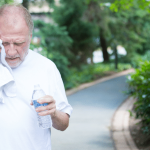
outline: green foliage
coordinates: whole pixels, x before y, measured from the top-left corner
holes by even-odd
[[[61,5],[54,8],[54,12],[52,14],[54,21],[60,26],[66,26],[68,32],[73,41],[72,45],[70,49],[73,55],[74,55],[73,58],[69,59],[71,63],[71,65],[76,66],[81,66],[79,65],[87,62],[87,58],[92,56],[92,52],[95,50],[96,46],[95,38],[96,36],[94,35],[98,33],[94,31],[96,30],[95,25],[88,22],[83,19],[83,14],[86,8],[83,2],[83,1],[78,0],[74,1],[66,0],[61,0]]]
[[[109,56],[107,50],[108,45],[109,47],[108,39],[111,35],[110,31],[109,26],[108,26],[111,19],[110,18],[110,9],[104,5],[106,4],[101,2],[103,1],[97,0],[88,0],[90,1],[86,1],[87,7],[87,9],[84,15],[85,18],[90,22],[94,24],[95,24],[98,29],[98,36],[97,34],[99,41],[98,46],[101,47],[103,54],[104,62],[108,62],[109,60]]]
[[[45,56],[53,61],[54,61],[60,72],[64,81],[65,81],[67,76],[68,76],[69,71],[68,64],[69,66],[69,62],[68,58],[72,56],[71,55],[69,48],[71,46],[72,40],[68,35],[68,34],[65,27],[61,27],[49,24],[50,23],[45,23],[41,21],[37,20],[36,22],[35,20],[35,30],[33,35],[34,37],[38,37],[40,38],[40,42],[36,44],[32,41],[31,44],[31,49],[37,48],[37,50],[40,46],[42,49],[41,54],[45,55]]]
[[[143,53],[147,50],[149,49],[150,29],[150,25],[149,27],[150,21],[150,15],[146,10],[139,8],[139,1],[138,3],[134,0],[116,0],[113,4],[111,0],[104,1],[100,0],[86,0],[86,3],[88,7],[86,15],[86,18],[88,18],[88,21],[94,22],[99,29],[99,34],[101,39],[105,39],[106,44],[107,48],[109,46],[113,49],[115,49],[116,45],[122,45],[126,49],[128,53],[127,57],[131,60],[132,56],[135,52]],[[115,7],[117,7],[121,6],[126,9],[116,12],[112,12],[109,7],[109,5],[107,6],[106,4],[107,2],[113,5],[119,5]],[[125,8],[127,7],[131,9],[129,9]],[[100,45],[104,44],[104,42]],[[132,3],[133,1],[134,5]],[[129,6],[132,5],[132,7]]]
[[[107,47],[111,47],[113,49],[118,45],[122,45],[126,49],[128,54],[126,59],[131,60],[133,55],[137,52],[142,54],[149,49],[150,43],[149,38],[150,40],[150,14],[145,10],[140,8],[143,6],[144,1],[134,0],[115,0],[117,1],[109,0],[86,0],[82,1],[78,0],[74,1],[66,0],[60,0],[61,5],[55,7],[52,15],[55,22],[61,26],[66,26],[69,35],[73,41],[72,46],[70,49],[73,55],[69,60],[72,66],[79,66],[86,63],[87,58],[92,57],[92,53],[97,47],[101,45],[103,52],[105,60],[107,55]],[[109,6],[106,5],[106,3],[112,4],[111,7],[113,6],[117,8],[125,8],[117,12],[112,12]]]
[[[142,62],[147,60],[150,61],[150,51],[147,51],[144,55],[140,55],[135,53],[132,57],[131,64],[134,68],[139,68],[139,67]]]
[[[115,0],[115,1],[112,5],[111,3],[111,8],[110,6],[111,10],[112,10],[116,12],[118,12],[118,9],[123,9],[121,10],[129,9],[132,5],[133,7],[133,0]]]
[[[131,110],[128,110],[128,111],[130,115],[130,117],[133,117],[133,114]]]
[[[136,117],[142,119],[143,127],[143,131],[149,134],[150,134],[150,61],[146,61],[142,63],[139,69],[136,69],[136,72],[130,76],[128,77],[128,81],[130,88],[130,93],[136,97],[138,99],[136,103],[135,102],[135,107]]]
[[[132,9],[130,8],[132,7],[136,4],[137,4],[139,8],[144,10],[144,9],[149,12],[150,12],[149,7],[150,9],[150,1],[148,0],[115,0],[114,3],[113,2],[110,8],[112,8],[110,9],[116,12],[124,10]]]
[[[114,72],[115,70],[114,63],[96,63],[98,64],[88,65],[83,65],[79,68],[72,68],[70,69],[70,73],[68,77],[67,76],[67,81],[65,83],[65,88],[68,89],[75,87],[83,83],[92,81],[108,74],[108,72],[112,71]],[[118,67],[118,71],[122,71],[128,69],[130,69],[132,65],[128,64],[119,63]]]
[[[4,5],[5,4],[9,4],[14,2],[14,0],[0,0],[0,6]]]
[[[123,11],[123,10],[116,13],[111,13],[112,19],[109,25],[111,31],[110,44],[111,45],[114,43],[116,43],[124,46],[126,49],[129,55],[126,56],[131,58],[129,59],[133,58],[131,56],[137,51],[141,53],[149,49],[148,47],[150,32],[150,25],[149,27],[150,19],[150,15],[147,11],[140,9],[139,8],[137,4],[135,4],[131,9]]]

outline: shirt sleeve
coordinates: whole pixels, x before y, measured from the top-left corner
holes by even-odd
[[[56,109],[63,112],[69,114],[67,115],[71,116],[73,109],[69,103],[68,102],[65,91],[64,85],[60,74],[55,64],[54,67],[53,71],[54,75],[54,78],[55,82],[54,80],[55,85],[54,96],[54,98],[56,102]]]

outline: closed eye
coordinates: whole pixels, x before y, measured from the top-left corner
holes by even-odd
[[[14,45],[19,46],[20,46],[25,42],[21,43],[14,43]]]
[[[3,46],[8,46],[10,44],[7,42],[3,42],[3,44],[2,42]]]

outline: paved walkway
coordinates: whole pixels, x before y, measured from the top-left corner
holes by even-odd
[[[115,111],[119,106],[127,97],[127,95],[125,95],[121,92],[127,90],[127,86],[125,82],[126,81],[126,77],[124,76],[120,76],[122,77],[115,78],[95,85],[86,89],[80,91],[72,95],[68,96],[69,103],[73,106],[74,110],[70,120],[70,125],[68,129],[66,131],[62,132],[52,129],[52,150],[114,150],[114,147],[113,142],[111,138],[110,131],[111,119]]]

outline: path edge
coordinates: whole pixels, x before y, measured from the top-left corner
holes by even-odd
[[[129,128],[129,121],[130,115],[129,110],[131,110],[133,108],[134,104],[136,101],[136,99],[132,97],[128,97],[118,108],[115,112],[112,118],[111,123],[111,137],[112,137],[115,149],[116,150],[139,150],[135,144],[131,136]]]
[[[130,69],[117,73],[114,74],[106,77],[103,77],[97,80],[87,83],[82,84],[79,86],[75,88],[68,90],[66,90],[66,95],[68,96],[73,94],[79,91],[94,85],[108,80],[122,76],[132,73],[135,71],[132,67],[131,69]]]

